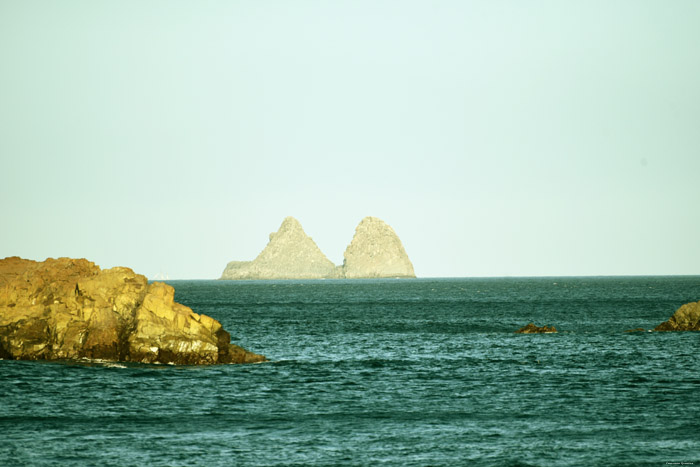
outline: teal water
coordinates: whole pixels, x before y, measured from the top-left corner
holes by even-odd
[[[188,367],[0,361],[0,465],[192,465],[215,466],[244,465],[436,465],[666,465],[670,462],[700,462],[700,333],[623,333],[627,328],[652,328],[666,319],[683,303],[700,300],[700,277],[636,277],[632,278],[549,278],[259,282],[174,281],[176,300],[221,321],[239,345],[268,356],[270,364]],[[530,322],[557,326],[559,334],[515,335],[513,331]]]

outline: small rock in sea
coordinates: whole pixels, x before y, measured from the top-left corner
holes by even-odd
[[[538,327],[533,323],[529,323],[529,324],[518,330],[514,333],[522,333],[526,334],[533,333],[556,333],[557,331],[554,326],[546,326]]]
[[[683,305],[666,321],[654,328],[654,331],[700,331],[700,301],[688,303]]]
[[[637,328],[633,329],[625,330],[624,332],[630,333],[635,332],[646,332],[646,329],[642,328]]]

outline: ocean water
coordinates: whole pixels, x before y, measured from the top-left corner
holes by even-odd
[[[236,343],[267,356],[272,362],[252,365],[193,367],[0,361],[0,465],[230,466],[237,465],[396,465],[405,466],[500,465],[665,465],[700,461],[700,333],[624,333],[628,328],[652,328],[666,319],[683,303],[700,300],[700,277],[619,277],[615,278],[536,278],[221,282],[217,281],[172,281],[178,301],[221,321]],[[530,322],[557,326],[558,334],[519,335],[512,332]]]

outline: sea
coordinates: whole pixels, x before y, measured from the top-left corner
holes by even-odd
[[[471,465],[517,466],[700,465],[700,333],[624,332],[636,328],[651,329],[667,319],[684,303],[700,300],[700,276],[667,277],[577,277],[280,281],[168,281],[176,288],[175,300],[221,321],[236,344],[267,356],[269,363],[197,367],[87,362],[0,361],[0,465],[5,466],[448,466]],[[557,327],[556,334],[514,334],[529,322]]]

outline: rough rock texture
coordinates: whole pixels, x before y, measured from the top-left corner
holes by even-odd
[[[196,364],[237,363],[265,361],[265,357],[247,351],[230,343],[230,336],[215,319],[194,313],[190,308],[174,302],[174,288],[162,283],[148,284],[146,277],[134,273],[131,269],[120,267],[104,270],[84,259],[59,258],[38,262],[12,257],[0,260],[0,358],[36,360],[73,359],[92,359],[154,363]]]
[[[653,331],[700,331],[700,301],[688,303],[683,305],[673,314],[669,320],[657,326]]]
[[[514,333],[522,333],[526,334],[535,333],[556,333],[557,331],[554,326],[546,326],[538,327],[533,323],[529,323],[529,324],[518,330]]]
[[[312,239],[306,234],[298,221],[292,217],[285,218],[278,231],[270,234],[270,239],[268,244],[262,252],[252,261],[233,261],[228,264],[223,272],[221,279],[243,280],[248,279],[310,279],[333,278],[338,277],[336,266],[324,255]]]
[[[357,226],[354,237],[344,253],[343,276],[347,278],[366,278],[415,277],[414,269],[397,234],[388,224],[375,217],[366,217]]]
[[[277,233],[270,234],[270,242],[254,261],[233,261],[228,263],[220,278],[226,280],[302,279],[367,278],[416,278],[414,270],[400,240],[392,228],[381,220],[373,217],[365,217],[357,227],[355,234],[344,255],[344,262],[342,266],[335,266],[320,250],[311,238],[306,235],[298,221],[292,217],[286,217]]]

